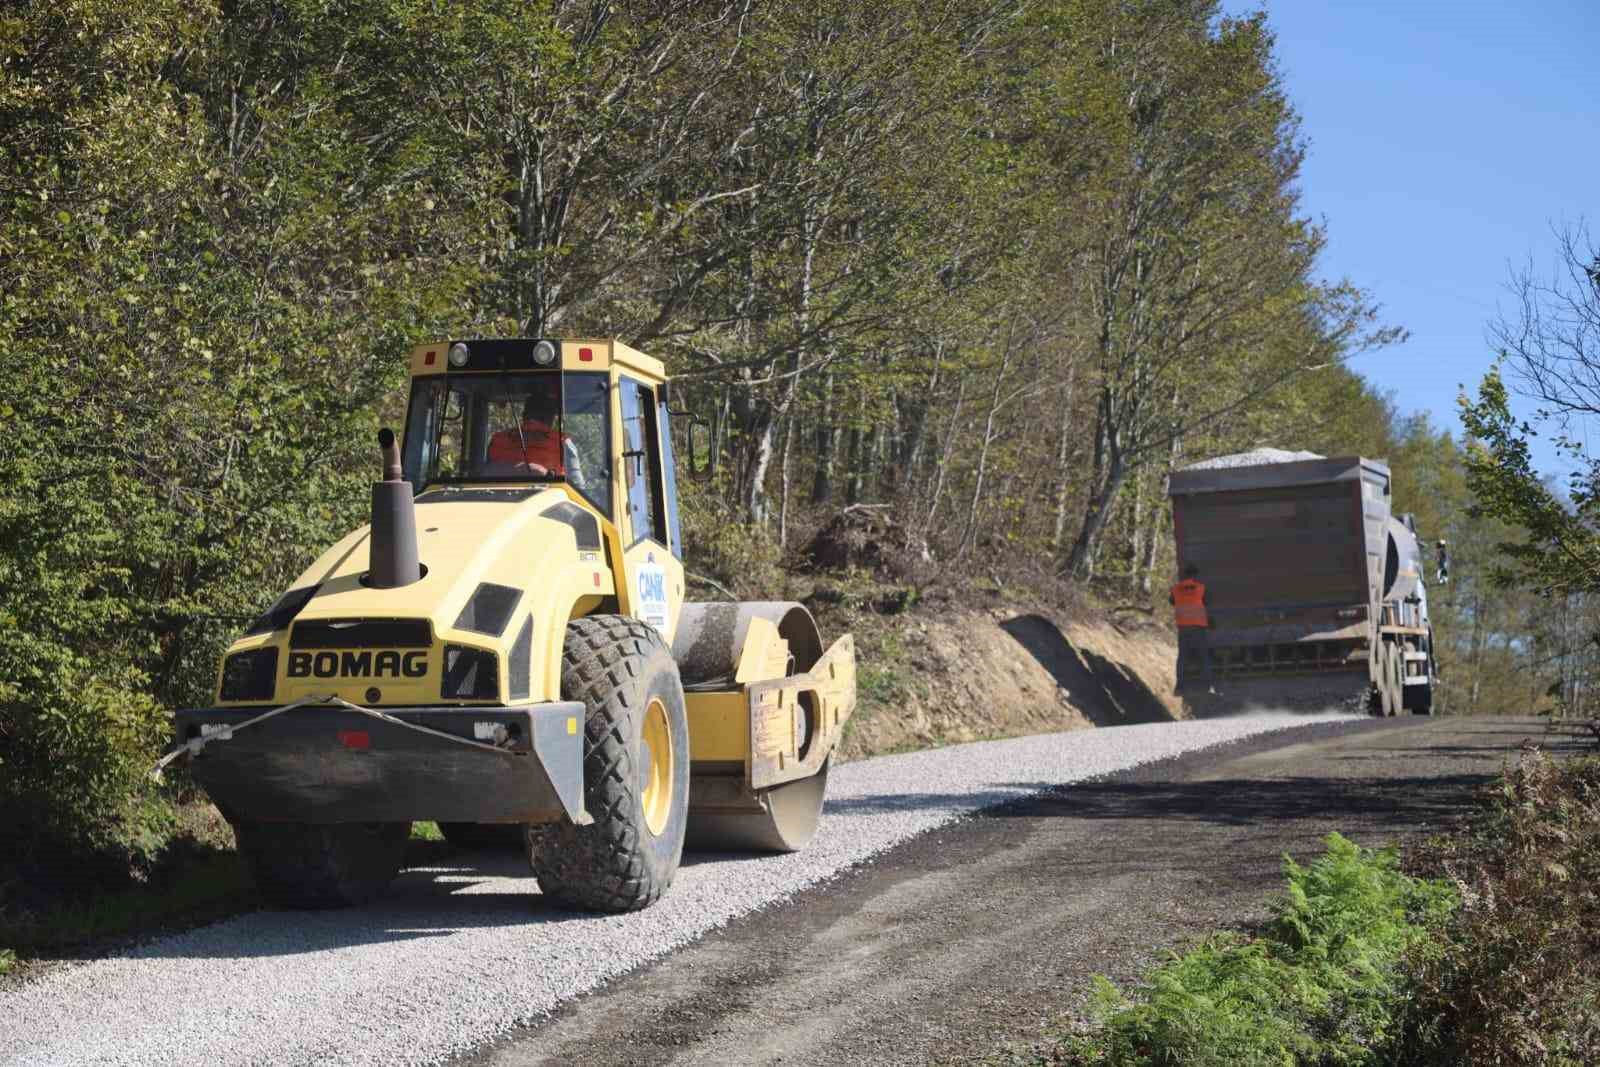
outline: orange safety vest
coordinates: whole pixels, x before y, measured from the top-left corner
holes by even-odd
[[[558,436],[548,425],[538,420],[530,419],[523,421],[521,434],[515,429],[497,432],[491,438],[487,459],[493,463],[520,463],[525,461],[537,464],[556,474],[561,473],[563,467],[562,444],[567,435]]]
[[[1206,627],[1210,624],[1204,602],[1205,594],[1205,585],[1194,579],[1184,579],[1171,588],[1171,597],[1175,610],[1175,619],[1178,627]]]

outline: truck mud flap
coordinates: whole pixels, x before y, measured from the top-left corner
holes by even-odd
[[[226,815],[256,820],[319,823],[425,820],[494,823],[541,823],[565,818],[584,823],[582,770],[584,705],[554,701],[517,707],[369,709],[337,701],[277,708],[186,709],[175,714],[177,748],[162,762],[187,756],[190,773]]]
[[[1301,674],[1237,675],[1219,674],[1215,681],[1216,693],[1207,693],[1204,682],[1192,677],[1186,678],[1183,698],[1194,718],[1209,718],[1252,712],[1271,712],[1312,713],[1329,711],[1359,713],[1366,712],[1371,685],[1366,668],[1364,663],[1359,671],[1329,671]]]

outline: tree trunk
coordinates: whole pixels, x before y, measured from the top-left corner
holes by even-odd
[[[1056,459],[1058,478],[1055,496],[1056,504],[1054,527],[1051,543],[1052,555],[1059,555],[1065,529],[1068,499],[1072,483],[1067,465],[1070,452],[1070,437],[1072,406],[1077,367],[1075,362],[1070,369],[1062,404]]]
[[[1153,591],[1153,573],[1157,556],[1164,541],[1164,534],[1167,527],[1165,507],[1160,504],[1159,497],[1156,505],[1152,507],[1149,531],[1142,560],[1138,561],[1138,590],[1141,595],[1148,597]]]
[[[1070,552],[1065,570],[1076,577],[1086,580],[1093,576],[1093,562],[1100,535],[1110,514],[1113,501],[1123,483],[1126,473],[1122,455],[1114,433],[1105,433],[1100,436],[1104,449],[1104,474],[1098,486],[1091,492],[1080,529]]]
[[[791,416],[786,418],[780,466],[781,474],[781,486],[778,536],[780,551],[787,550],[787,522],[789,506],[791,479],[791,456],[795,419]]]
[[[1007,343],[1001,365],[997,371],[989,408],[986,416],[974,482],[973,494],[970,501],[966,525],[956,552],[956,558],[963,556],[973,543],[983,491],[990,447],[997,435],[995,424],[1001,404],[1001,393],[1012,355],[1012,347]]]
[[[834,492],[833,479],[833,461],[837,433],[835,420],[833,416],[833,395],[834,375],[830,369],[824,376],[821,398],[814,435],[815,463],[812,493],[812,503],[825,504],[831,501]]]
[[[1145,553],[1146,533],[1146,487],[1147,479],[1135,475],[1133,482],[1133,512],[1131,517],[1128,544],[1128,577],[1130,586],[1135,588],[1138,578],[1138,567]]]
[[[853,427],[848,433],[847,465],[846,474],[846,501],[850,506],[861,502],[863,454],[863,431],[858,427]]]
[[[943,343],[935,346],[932,357],[932,364],[927,385],[920,398],[912,405],[908,417],[908,425],[902,438],[898,461],[901,485],[908,496],[915,496],[911,484],[916,470],[921,460],[926,425],[941,377]]]
[[[966,377],[961,375],[958,379],[958,391],[952,410],[940,456],[937,462],[935,481],[922,527],[923,533],[931,527],[938,510],[945,484],[948,467],[954,446],[956,431],[964,401]]]
[[[748,522],[759,527],[765,525],[768,509],[765,481],[773,456],[774,412],[769,408],[762,408],[747,431],[748,441],[743,506]]]
[[[1472,612],[1473,622],[1469,644],[1470,680],[1466,713],[1470,715],[1477,712],[1481,689],[1483,644],[1482,598],[1474,594]]]

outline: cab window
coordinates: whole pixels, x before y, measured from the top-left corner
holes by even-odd
[[[405,439],[404,470],[416,491],[441,483],[567,481],[607,516],[611,506],[608,377],[605,373],[538,371],[498,374],[470,373],[432,376],[414,381]]]
[[[667,525],[670,536],[669,547],[673,555],[682,561],[683,555],[680,520],[675,477],[676,466],[667,403],[663,398],[656,407],[662,453],[662,481]]]
[[[653,388],[625,376],[620,383],[620,401],[623,426],[623,467],[631,531],[634,543],[650,537],[665,546],[669,544],[662,486],[660,437],[656,423],[656,404]]]

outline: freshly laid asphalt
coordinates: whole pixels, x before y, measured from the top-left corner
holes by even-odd
[[[160,940],[114,957],[61,965],[0,994],[0,1064],[426,1063],[464,1056],[495,1062],[924,1062],[1010,1030],[1031,1033],[1040,990],[1058,991],[1091,969],[1125,970],[1130,947],[1158,945],[1195,925],[1246,912],[1281,850],[1306,841],[1309,824],[1349,830],[1345,809],[1378,820],[1394,807],[1354,779],[1336,787],[1327,760],[1347,759],[1365,775],[1424,774],[1415,788],[1453,798],[1513,740],[1499,724],[1468,729],[1443,722],[1380,729],[1340,716],[1265,716],[1107,728],[967,745],[861,761],[835,768],[820,836],[805,852],[786,856],[689,855],[666,899],[638,915],[594,917],[549,907],[517,858],[433,849],[433,863],[404,872],[386,899],[366,908],[321,913],[259,912]],[[1399,755],[1302,745],[1298,762],[1261,764],[1276,785],[1255,786],[1253,776],[1198,785],[1189,776],[1215,745],[1280,746],[1320,721],[1335,745],[1393,738]],[[1434,809],[1412,804],[1392,816],[1395,831],[1424,825]],[[1473,749],[1453,756],[1444,741]],[[998,813],[962,818],[1010,802]]]
[[[645,969],[562,1007],[551,1020],[510,1035],[468,1058],[476,1067],[524,1067],[535,1064],[903,1064],[988,1062],[1006,1045],[1026,1051],[1051,1028],[1082,1014],[1094,974],[1106,974],[1125,988],[1165,952],[1220,928],[1248,926],[1265,918],[1267,900],[1281,885],[1281,857],[1312,858],[1332,830],[1375,848],[1440,831],[1469,809],[1476,788],[1494,777],[1525,743],[1572,750],[1575,741],[1547,738],[1542,720],[1420,720],[1409,717],[1266,733],[1035,795],[934,830],[778,908],[746,917]]]

